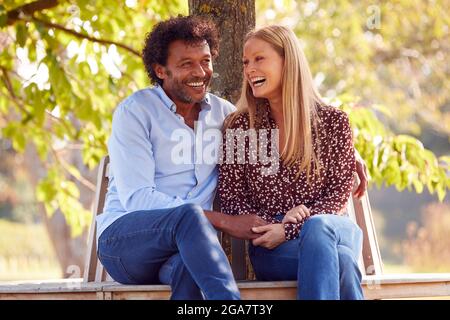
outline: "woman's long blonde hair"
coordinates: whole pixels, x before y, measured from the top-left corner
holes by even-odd
[[[314,85],[309,66],[300,44],[294,32],[284,26],[272,25],[249,32],[245,38],[244,43],[253,38],[257,38],[270,44],[284,59],[282,74],[282,99],[285,134],[286,139],[281,153],[283,164],[291,167],[300,160],[300,166],[297,177],[306,168],[308,182],[312,172],[320,176],[320,170],[319,155],[314,151],[312,131],[318,128],[319,120],[316,109],[318,105],[325,105]],[[257,107],[266,102],[265,99],[254,98],[250,85],[244,76],[241,95],[236,105],[238,110],[237,115],[248,111],[250,120],[250,127],[255,129],[255,121],[259,123]],[[234,119],[229,119],[228,126],[232,123]]]

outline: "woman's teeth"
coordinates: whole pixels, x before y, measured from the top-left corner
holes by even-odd
[[[253,87],[258,87],[263,85],[264,84],[266,79],[263,77],[256,77],[251,79],[252,83],[255,86]]]

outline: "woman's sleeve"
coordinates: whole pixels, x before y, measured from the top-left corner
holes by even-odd
[[[331,158],[329,167],[327,171],[327,185],[321,197],[314,202],[310,209],[311,215],[320,214],[338,214],[345,208],[353,187],[355,167],[355,157],[352,132],[347,114],[339,110],[339,116],[333,119],[332,123],[333,127],[329,135],[330,139],[330,154]]]
[[[355,169],[355,160],[352,133],[347,114],[343,112],[338,112],[339,117],[334,117],[332,123],[332,127],[328,135],[330,138],[330,154],[331,158],[329,167],[327,171],[327,184],[322,196],[315,201],[313,205],[309,208],[311,216],[318,214],[339,214],[346,206],[352,189]],[[297,238],[301,229],[308,218],[299,223],[295,224],[285,224],[285,236],[287,240],[291,240]]]

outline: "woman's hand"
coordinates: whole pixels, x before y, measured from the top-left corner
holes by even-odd
[[[365,193],[367,189],[369,179],[370,179],[367,167],[364,161],[358,151],[355,149],[356,171],[359,179],[359,183],[357,188],[354,192],[353,195],[358,198],[361,198]]]
[[[310,212],[308,208],[307,207],[303,205],[299,205],[299,206],[293,208],[287,212],[282,221],[282,224],[289,223],[299,223],[303,221],[306,217],[310,216]]]
[[[286,241],[284,229],[284,224],[276,223],[278,224],[271,224],[263,226],[255,227],[252,228],[253,233],[262,234],[262,235],[252,241],[253,246],[261,246],[268,249],[273,249],[282,243]]]

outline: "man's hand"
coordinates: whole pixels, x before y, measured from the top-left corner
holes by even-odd
[[[254,233],[252,230],[253,227],[258,227],[267,225],[268,223],[257,215],[255,214],[247,214],[243,215],[238,215],[234,216],[228,215],[229,217],[224,226],[223,231],[236,238],[247,240],[255,239],[261,236],[257,233]]]
[[[287,212],[283,218],[282,223],[282,224],[289,223],[299,223],[305,219],[306,217],[310,216],[310,212],[308,208],[304,205],[300,205],[293,208]]]
[[[263,234],[252,241],[254,246],[261,246],[268,249],[273,249],[282,243],[286,241],[284,229],[284,224],[271,224],[263,226],[257,227],[252,228],[252,231],[258,234]]]
[[[355,150],[356,170],[358,177],[360,181],[358,186],[354,193],[354,197],[360,198],[363,196],[367,189],[369,177],[368,171],[366,165],[364,161],[356,149]]]

